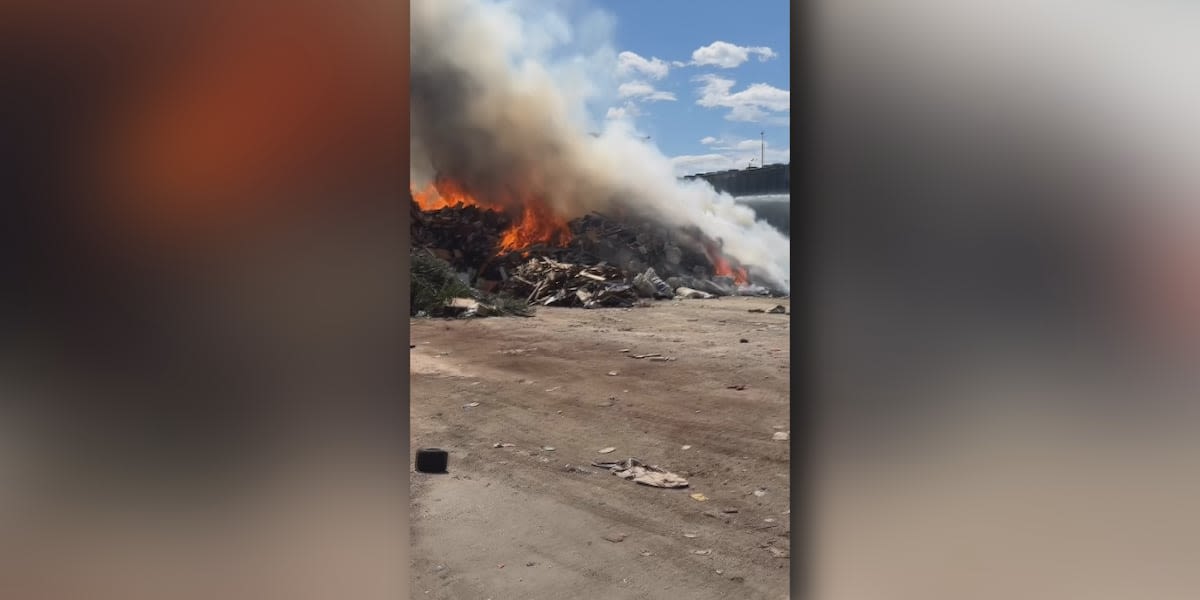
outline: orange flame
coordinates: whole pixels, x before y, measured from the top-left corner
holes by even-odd
[[[747,270],[740,266],[736,266],[731,265],[730,261],[723,256],[718,249],[710,245],[706,248],[708,256],[714,268],[714,275],[719,276],[731,277],[736,285],[742,286],[749,283],[749,279]]]
[[[502,235],[497,250],[501,252],[521,252],[537,244],[555,245],[561,247],[566,246],[571,240],[570,228],[567,221],[553,212],[550,208],[540,201],[529,199],[524,202],[522,214]],[[440,180],[419,191],[412,190],[413,197],[422,211],[432,211],[459,206],[476,206],[483,209],[499,212],[503,209],[498,205],[480,201],[451,180]]]
[[[572,238],[567,222],[554,214],[543,203],[530,201],[526,202],[521,218],[501,236],[500,250],[510,252],[522,250],[539,243],[566,246]]]
[[[423,191],[412,190],[413,197],[422,211],[432,211],[459,206],[477,206],[484,209],[499,212],[501,207],[486,204],[478,201],[454,182],[447,180],[442,180],[428,185]]]
[[[736,285],[746,285],[749,281],[746,269],[739,267],[732,267],[726,259],[717,255],[714,261],[714,271],[716,275],[723,276],[732,277]]]

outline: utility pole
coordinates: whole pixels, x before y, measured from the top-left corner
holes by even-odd
[[[761,156],[760,161],[760,167],[765,165],[765,130],[760,131],[760,144],[761,142],[760,152]]]

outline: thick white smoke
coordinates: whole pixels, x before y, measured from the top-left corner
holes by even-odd
[[[724,253],[750,269],[754,278],[786,292],[790,285],[790,239],[757,217],[754,211],[703,182],[680,182],[669,159],[638,135],[627,122],[610,121],[597,134],[587,121],[586,100],[601,93],[618,66],[613,52],[604,50],[555,61],[547,59],[547,49],[568,46],[575,34],[566,19],[540,5],[535,24],[518,3],[481,0],[413,0],[412,5],[412,122],[413,178],[419,184],[437,174],[453,178],[490,201],[516,205],[532,197],[547,203],[568,218],[621,205],[667,224],[696,227],[706,235],[722,242]]]

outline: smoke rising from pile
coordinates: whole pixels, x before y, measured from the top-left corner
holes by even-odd
[[[582,112],[578,92],[562,84],[538,56],[537,41],[527,41],[521,18],[507,6],[477,0],[413,0],[411,28],[411,100],[413,176],[417,186],[437,176],[452,178],[477,196],[515,208],[530,200],[544,202],[567,218],[624,206],[667,225],[693,226],[723,243],[723,253],[748,267],[756,279],[787,291],[790,281],[789,238],[756,217],[754,211],[702,182],[679,182],[668,158],[636,136],[628,124],[612,121],[594,136],[577,116]],[[570,36],[569,28],[560,21],[559,42]]]

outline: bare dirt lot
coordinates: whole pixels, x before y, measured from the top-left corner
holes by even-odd
[[[633,309],[540,309],[535,317],[412,321],[411,448],[442,447],[450,452],[448,475],[412,473],[412,593],[414,598],[521,600],[584,598],[625,599],[668,598],[709,599],[788,598],[790,538],[789,441],[773,440],[775,432],[789,432],[789,314],[750,313],[748,309],[790,305],[788,300],[737,297],[712,300],[665,301]],[[661,489],[624,480],[589,463],[634,457],[686,477],[689,488]],[[632,355],[655,353],[675,360],[632,359]]]

